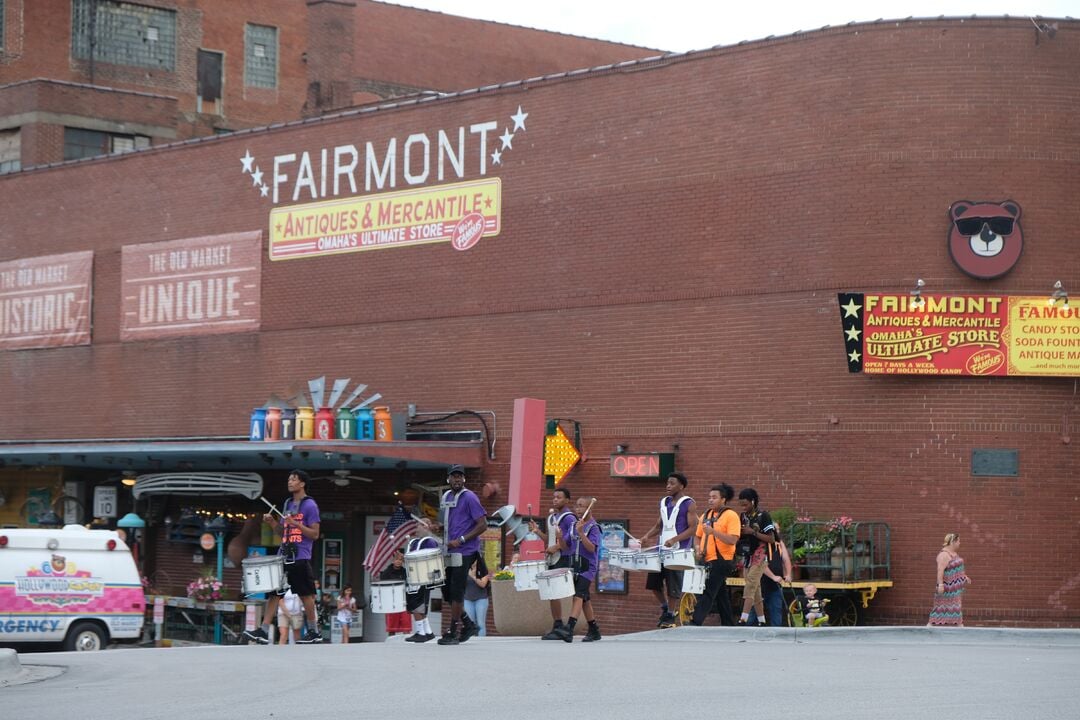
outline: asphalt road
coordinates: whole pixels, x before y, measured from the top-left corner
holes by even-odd
[[[938,718],[1077,718],[1080,705],[1080,631],[893,628],[841,628],[791,631],[709,627],[683,628],[607,638],[595,644],[551,642],[521,638],[475,638],[457,648],[400,642],[291,647],[257,646],[115,649],[94,653],[35,653],[18,655],[20,677],[0,675],[0,703],[4,717],[30,720],[116,718],[245,718],[319,717],[382,718],[435,715],[448,720],[481,717],[513,719],[527,717],[661,718],[746,715],[788,718]]]

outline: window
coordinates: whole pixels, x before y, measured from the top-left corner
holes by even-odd
[[[94,61],[123,65],[163,69],[171,71],[175,69],[176,37],[176,12],[112,0],[72,0],[72,56],[77,59],[90,60],[92,47]]]
[[[277,37],[277,28],[257,25],[247,24],[245,36],[245,85],[252,87],[275,88],[277,84],[277,58],[278,54]]]
[[[21,170],[21,151],[20,128],[0,130],[0,175]],[[0,11],[4,5],[0,0]]]
[[[64,137],[64,159],[69,160],[130,151],[150,147],[150,137],[135,135],[116,134],[78,128],[65,128]]]

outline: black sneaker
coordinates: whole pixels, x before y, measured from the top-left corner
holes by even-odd
[[[469,622],[465,624],[464,623],[458,638],[459,643],[464,643],[470,638],[479,634],[479,628],[477,624],[472,622]]]
[[[569,626],[563,626],[559,631],[561,635],[561,638],[564,642],[571,643],[573,642],[573,631]]]
[[[267,633],[262,627],[259,627],[254,630],[245,630],[243,633],[243,637],[248,640],[249,643],[253,643],[267,645],[271,643]]]
[[[416,642],[419,643],[424,643],[435,639],[436,636],[432,633],[422,634]]]
[[[582,642],[592,642],[601,640],[601,635],[598,627],[590,627],[585,635],[582,639]]]
[[[317,631],[310,631],[305,629],[301,637],[297,642],[300,644],[320,644],[324,641],[321,632]]]
[[[542,640],[561,640],[562,636],[560,632],[566,626],[560,621],[555,623],[550,631],[541,637]]]
[[[658,627],[663,628],[670,628],[676,626],[676,617],[670,612],[666,612],[662,614],[658,623]]]
[[[438,639],[437,644],[442,645],[456,645],[460,644],[457,633],[452,629]]]
[[[426,636],[419,632],[417,632],[410,636],[405,639],[406,642],[423,642],[422,638]]]

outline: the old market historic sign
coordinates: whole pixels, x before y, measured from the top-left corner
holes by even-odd
[[[1048,303],[1047,296],[967,295],[921,295],[922,304],[907,294],[839,293],[839,303],[849,372],[877,374],[1032,376],[1080,377],[1080,308]]]

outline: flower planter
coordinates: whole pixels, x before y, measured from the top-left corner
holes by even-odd
[[[551,629],[552,621],[549,601],[541,600],[537,590],[516,591],[512,580],[492,580],[491,585],[491,602],[496,630],[502,635],[542,635]],[[562,601],[561,614],[565,617],[569,610],[571,601],[568,597]]]

